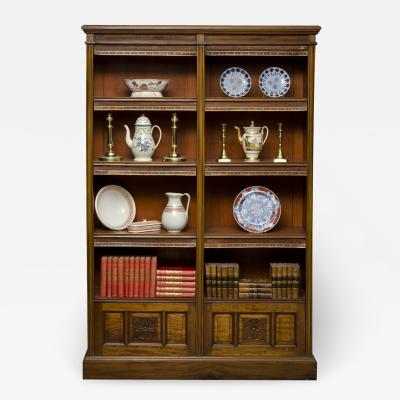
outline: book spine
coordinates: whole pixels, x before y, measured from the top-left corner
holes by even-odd
[[[297,299],[299,296],[300,275],[300,266],[299,264],[295,264],[293,268],[294,268],[293,285],[293,299]]]
[[[293,270],[293,265],[291,262],[287,267],[287,297],[288,299],[292,299],[292,292],[293,278],[292,274]]]
[[[282,266],[282,287],[283,291],[282,296],[283,298],[287,298],[287,264],[284,263]]]
[[[276,276],[277,282],[277,296],[278,298],[282,298],[282,267],[280,262],[279,265],[277,267],[277,278]]]
[[[180,287],[171,286],[165,287],[167,286],[163,287],[157,287],[156,290],[158,292],[176,292],[189,293],[193,293],[195,292],[195,288],[191,287],[192,288]]]
[[[157,262],[157,258],[158,257],[154,256],[151,258],[150,277],[150,286],[149,295],[152,299],[153,298],[155,297],[156,287],[156,278]]]
[[[124,297],[129,297],[129,257],[125,256],[127,257],[124,257]]]
[[[144,283],[145,277],[145,257],[141,256],[140,258],[139,265],[139,297],[143,298],[145,293],[145,281]]]
[[[129,269],[128,288],[128,297],[131,298],[133,297],[134,291],[134,257],[132,256],[130,257],[129,258]]]
[[[107,269],[108,261],[106,256],[102,256],[101,259],[100,278],[100,294],[99,292],[100,297],[106,297],[107,289]]]
[[[234,288],[233,290],[234,282],[234,275],[233,271],[234,265],[233,263],[229,263],[228,266],[228,297],[229,299],[233,299],[233,294]]]
[[[107,279],[106,296],[108,297],[112,297],[112,263],[113,257],[109,256],[107,258]]]
[[[195,297],[195,292],[191,293],[173,292],[161,292],[157,291],[156,293],[156,297]]]
[[[140,257],[136,256],[134,258],[134,291],[133,296],[136,298],[140,297],[139,296],[139,287],[140,269]]]
[[[277,294],[276,277],[276,268],[275,264],[270,263],[270,275],[271,279],[272,289],[273,298],[277,298]]]
[[[111,290],[112,294],[111,295],[113,298],[118,296],[118,257],[113,257],[112,262],[112,277]]]
[[[151,266],[151,257],[147,257],[149,256],[145,257],[145,267],[144,286],[144,296],[145,298],[149,298],[150,296],[150,286]]]
[[[222,265],[221,263],[217,263],[216,270],[217,268],[216,280],[217,278],[217,298],[222,298]]]
[[[162,281],[157,283],[157,288],[169,287],[173,287],[180,288],[180,287],[185,288],[194,288],[196,287],[196,283],[194,282],[186,282],[168,281]]]
[[[206,291],[206,295],[209,299],[212,296],[211,291],[211,265],[208,263],[206,263],[205,266],[205,274],[206,276],[205,281]]]
[[[194,267],[165,267],[162,266],[158,267],[157,271],[171,271],[188,272],[195,272],[196,270],[196,268]]]
[[[196,272],[194,271],[187,271],[169,270],[161,270],[161,271],[157,269],[157,276],[163,276],[167,275],[178,276],[191,276],[195,277],[196,276]]]
[[[195,276],[185,276],[179,275],[181,276],[173,275],[156,275],[156,280],[157,282],[166,281],[186,282],[195,282],[196,280]]]
[[[211,272],[211,297],[216,298],[217,294],[217,290],[216,285],[217,282],[216,277],[216,265],[215,263],[211,263],[211,268],[210,266]]]
[[[239,293],[239,299],[271,299],[272,297],[272,293],[268,294],[260,293]]]
[[[118,257],[118,287],[117,285],[118,296],[116,296],[120,298],[124,297],[124,257]]]
[[[272,295],[272,289],[268,288],[243,288],[239,286],[239,293],[271,293]]]
[[[226,299],[227,297],[228,299],[228,288],[229,284],[228,275],[228,265],[227,263],[223,263],[221,266],[222,272],[222,298]]]
[[[237,299],[238,299],[239,287],[239,264],[235,263],[234,266],[234,294],[234,298]]]

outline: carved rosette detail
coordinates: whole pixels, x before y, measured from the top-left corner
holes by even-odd
[[[243,318],[242,327],[242,336],[245,341],[250,341],[255,342],[260,341],[264,341],[266,328],[266,320],[259,318]]]
[[[147,342],[156,341],[158,337],[158,319],[154,317],[155,318],[149,317],[143,317],[139,318],[135,317],[133,323],[133,335],[132,337],[133,341],[142,341]]]

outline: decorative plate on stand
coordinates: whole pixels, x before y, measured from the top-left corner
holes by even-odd
[[[271,67],[264,70],[261,74],[259,78],[259,86],[261,90],[266,96],[271,97],[281,97],[285,95],[288,91],[290,87],[291,83],[290,76],[286,71],[281,68],[277,67]]]
[[[223,92],[230,97],[242,97],[248,94],[251,88],[251,78],[249,74],[244,69],[237,67],[232,67],[225,70],[222,74],[220,78],[220,86]]]
[[[131,225],[135,217],[136,209],[134,199],[128,191],[122,187],[117,185],[108,185],[100,189],[95,198],[95,207],[96,213],[101,223],[108,228],[114,230],[121,230],[126,229],[128,225]]]
[[[241,191],[234,200],[233,209],[234,218],[240,227],[249,232],[256,233],[262,233],[271,230],[279,221],[281,213],[281,204],[276,194],[269,189],[261,186],[251,186]]]

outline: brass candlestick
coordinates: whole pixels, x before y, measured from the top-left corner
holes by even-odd
[[[106,120],[107,120],[108,124],[107,126],[108,130],[108,139],[107,150],[105,154],[105,155],[99,157],[100,160],[105,161],[118,161],[122,160],[122,156],[118,156],[113,150],[113,146],[112,131],[113,128],[112,123],[113,118],[111,113],[108,113]]]
[[[226,137],[226,128],[227,124],[225,123],[223,123],[221,124],[222,128],[222,132],[221,136],[222,148],[221,157],[217,161],[222,163],[225,162],[231,162],[231,159],[227,156],[226,149],[225,141]]]
[[[282,123],[278,123],[278,154],[276,158],[274,160],[275,163],[285,163],[288,161],[284,157],[282,149],[282,143],[283,139],[282,130]]]
[[[186,160],[185,156],[180,156],[177,152],[177,139],[176,134],[178,118],[176,113],[173,113],[171,118],[172,124],[171,131],[172,129],[172,140],[171,151],[168,156],[163,156],[163,161],[168,162],[178,162]]]

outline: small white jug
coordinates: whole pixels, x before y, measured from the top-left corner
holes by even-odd
[[[185,227],[187,223],[188,219],[188,211],[191,198],[188,193],[176,193],[168,192],[164,194],[168,197],[168,202],[163,212],[161,221],[163,226],[168,232],[173,233],[177,233],[182,231]],[[188,197],[186,209],[183,207],[182,200],[183,195]]]

